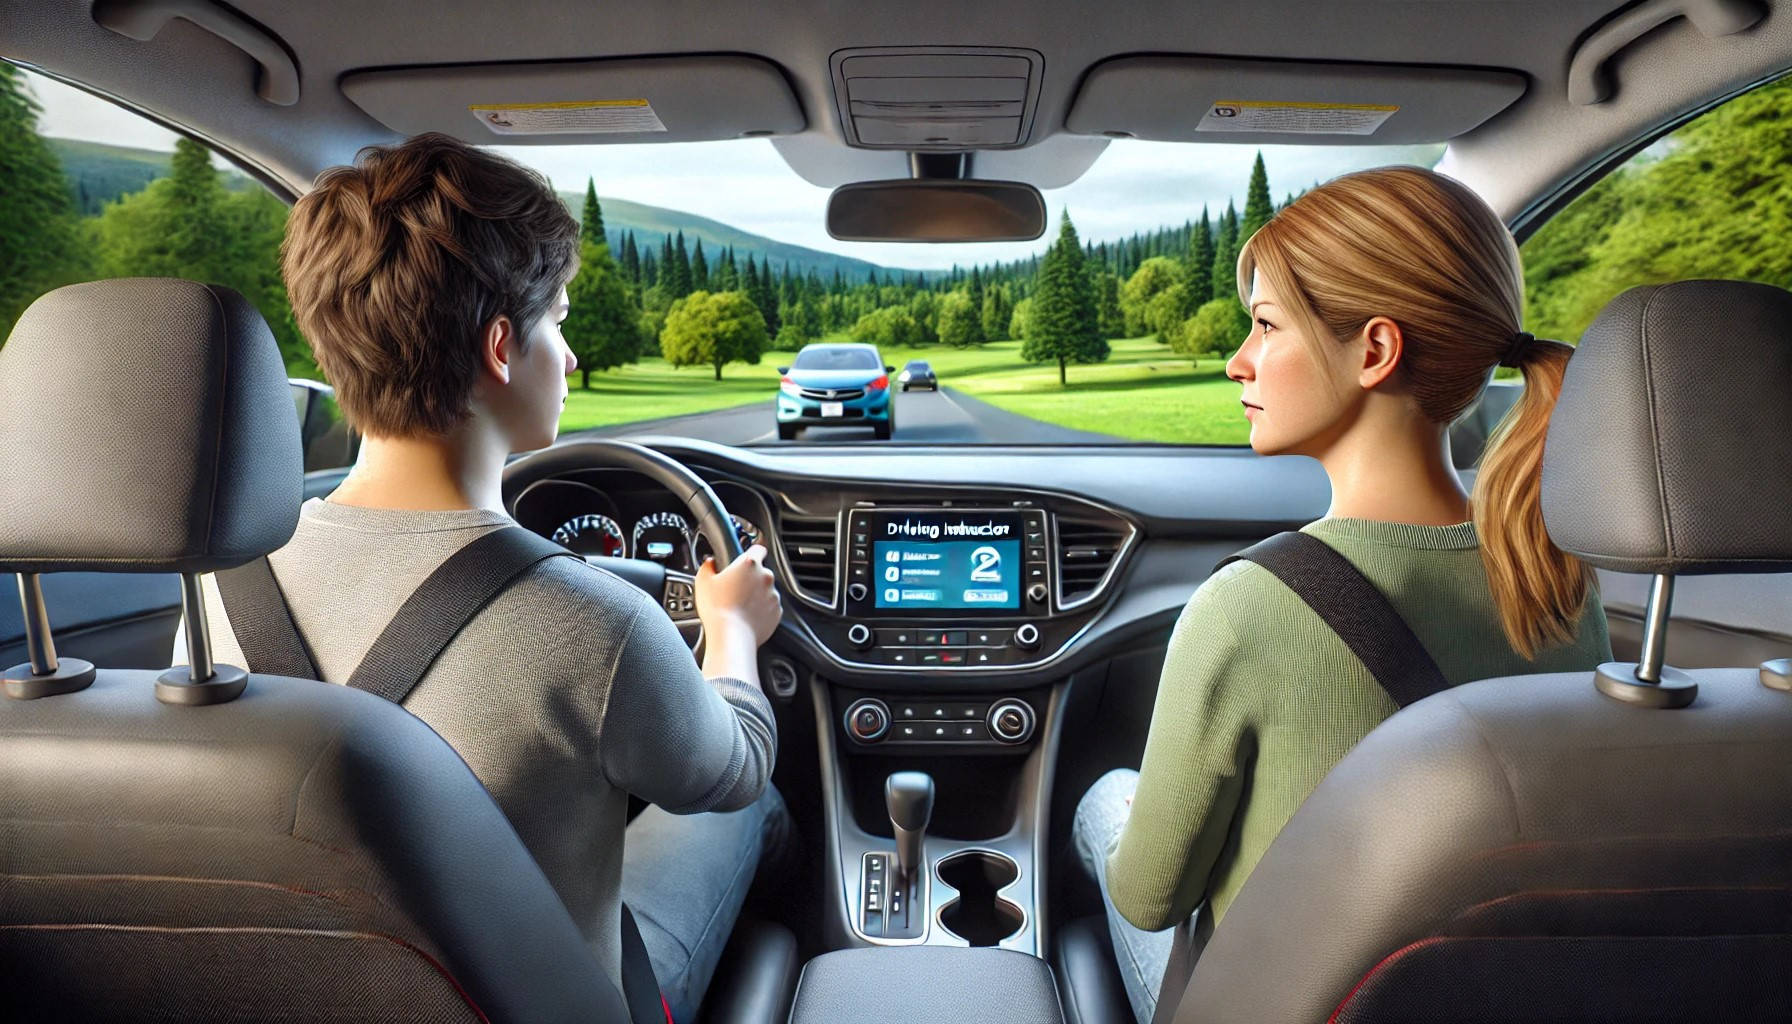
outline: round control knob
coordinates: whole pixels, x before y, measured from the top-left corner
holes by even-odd
[[[853,623],[847,631],[848,642],[857,650],[864,650],[870,648],[873,643],[873,631],[863,623]]]
[[[992,736],[1001,742],[1011,744],[1023,742],[1031,736],[1034,728],[1034,715],[1029,705],[1017,699],[1005,699],[992,706],[989,712],[988,727]]]
[[[847,730],[854,739],[862,743],[875,743],[886,735],[890,727],[890,715],[887,707],[882,701],[872,698],[863,698],[852,704],[846,712],[845,723]]]
[[[869,593],[868,589],[864,583],[854,582],[849,585],[847,589],[847,593],[850,600],[854,602],[863,602],[867,597]]]
[[[1016,628],[1014,635],[1014,642],[1016,646],[1025,650],[1032,650],[1037,649],[1040,643],[1040,634],[1037,626],[1031,623],[1025,623]]]
[[[1030,601],[1035,604],[1045,604],[1048,596],[1048,589],[1044,583],[1034,583],[1027,589],[1027,595]]]

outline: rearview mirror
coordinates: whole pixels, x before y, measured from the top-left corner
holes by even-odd
[[[896,368],[892,365],[886,364],[884,368],[885,373],[895,372]]]
[[[1022,182],[957,179],[897,179],[854,183],[836,189],[830,197],[827,214],[827,231],[836,240],[879,242],[960,242],[1027,241],[1039,238],[1046,228],[1046,208],[1039,190]]]
[[[791,368],[787,366],[776,367],[777,372],[781,375],[788,374]]]

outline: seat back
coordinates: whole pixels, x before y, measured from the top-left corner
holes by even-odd
[[[1704,281],[1632,290],[1614,301],[1587,332],[1570,364],[1549,431],[1542,481],[1545,520],[1554,543],[1596,568],[1656,576],[1641,663],[1600,665],[1596,671],[1472,682],[1411,705],[1377,728],[1330,773],[1277,837],[1206,946],[1174,1018],[1178,1021],[1484,1022],[1489,1021],[1792,1020],[1792,694],[1774,687],[1771,667],[1680,671],[1663,663],[1674,573],[1784,571],[1792,561],[1792,328],[1792,294],[1765,285]]]
[[[214,707],[192,708],[157,702],[154,672],[104,671],[81,692],[29,701],[0,700],[0,955],[8,979],[0,988],[0,1019],[11,1021],[274,1020],[490,1021],[626,1021],[626,1010],[553,890],[492,800],[458,756],[420,720],[375,696],[323,683],[253,675],[241,698]]]
[[[468,766],[421,720],[370,694],[318,682],[253,675],[211,662],[196,574],[239,565],[285,544],[297,524],[302,456],[288,388],[275,341],[251,304],[230,290],[178,281],[124,280],[73,286],[47,294],[22,315],[0,357],[0,479],[32,485],[0,487],[0,572],[18,572],[31,662],[1,669],[0,812],[0,1021],[624,1021],[624,1002],[537,865]],[[191,665],[163,672],[107,671],[55,655],[37,574],[72,570],[181,573]]]

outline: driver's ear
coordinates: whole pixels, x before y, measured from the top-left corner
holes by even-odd
[[[1398,323],[1386,317],[1374,317],[1362,328],[1366,343],[1359,379],[1360,386],[1367,390],[1377,387],[1393,375],[1403,356],[1403,335]]]
[[[486,324],[481,333],[479,350],[483,369],[500,384],[508,384],[510,379],[510,367],[517,339],[512,321],[506,314],[499,314]]]

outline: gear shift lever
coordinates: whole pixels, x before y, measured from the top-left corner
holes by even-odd
[[[923,840],[932,812],[935,789],[933,779],[923,771],[901,771],[890,774],[885,789],[886,803],[895,838],[897,865],[902,879],[910,878],[922,864]]]

